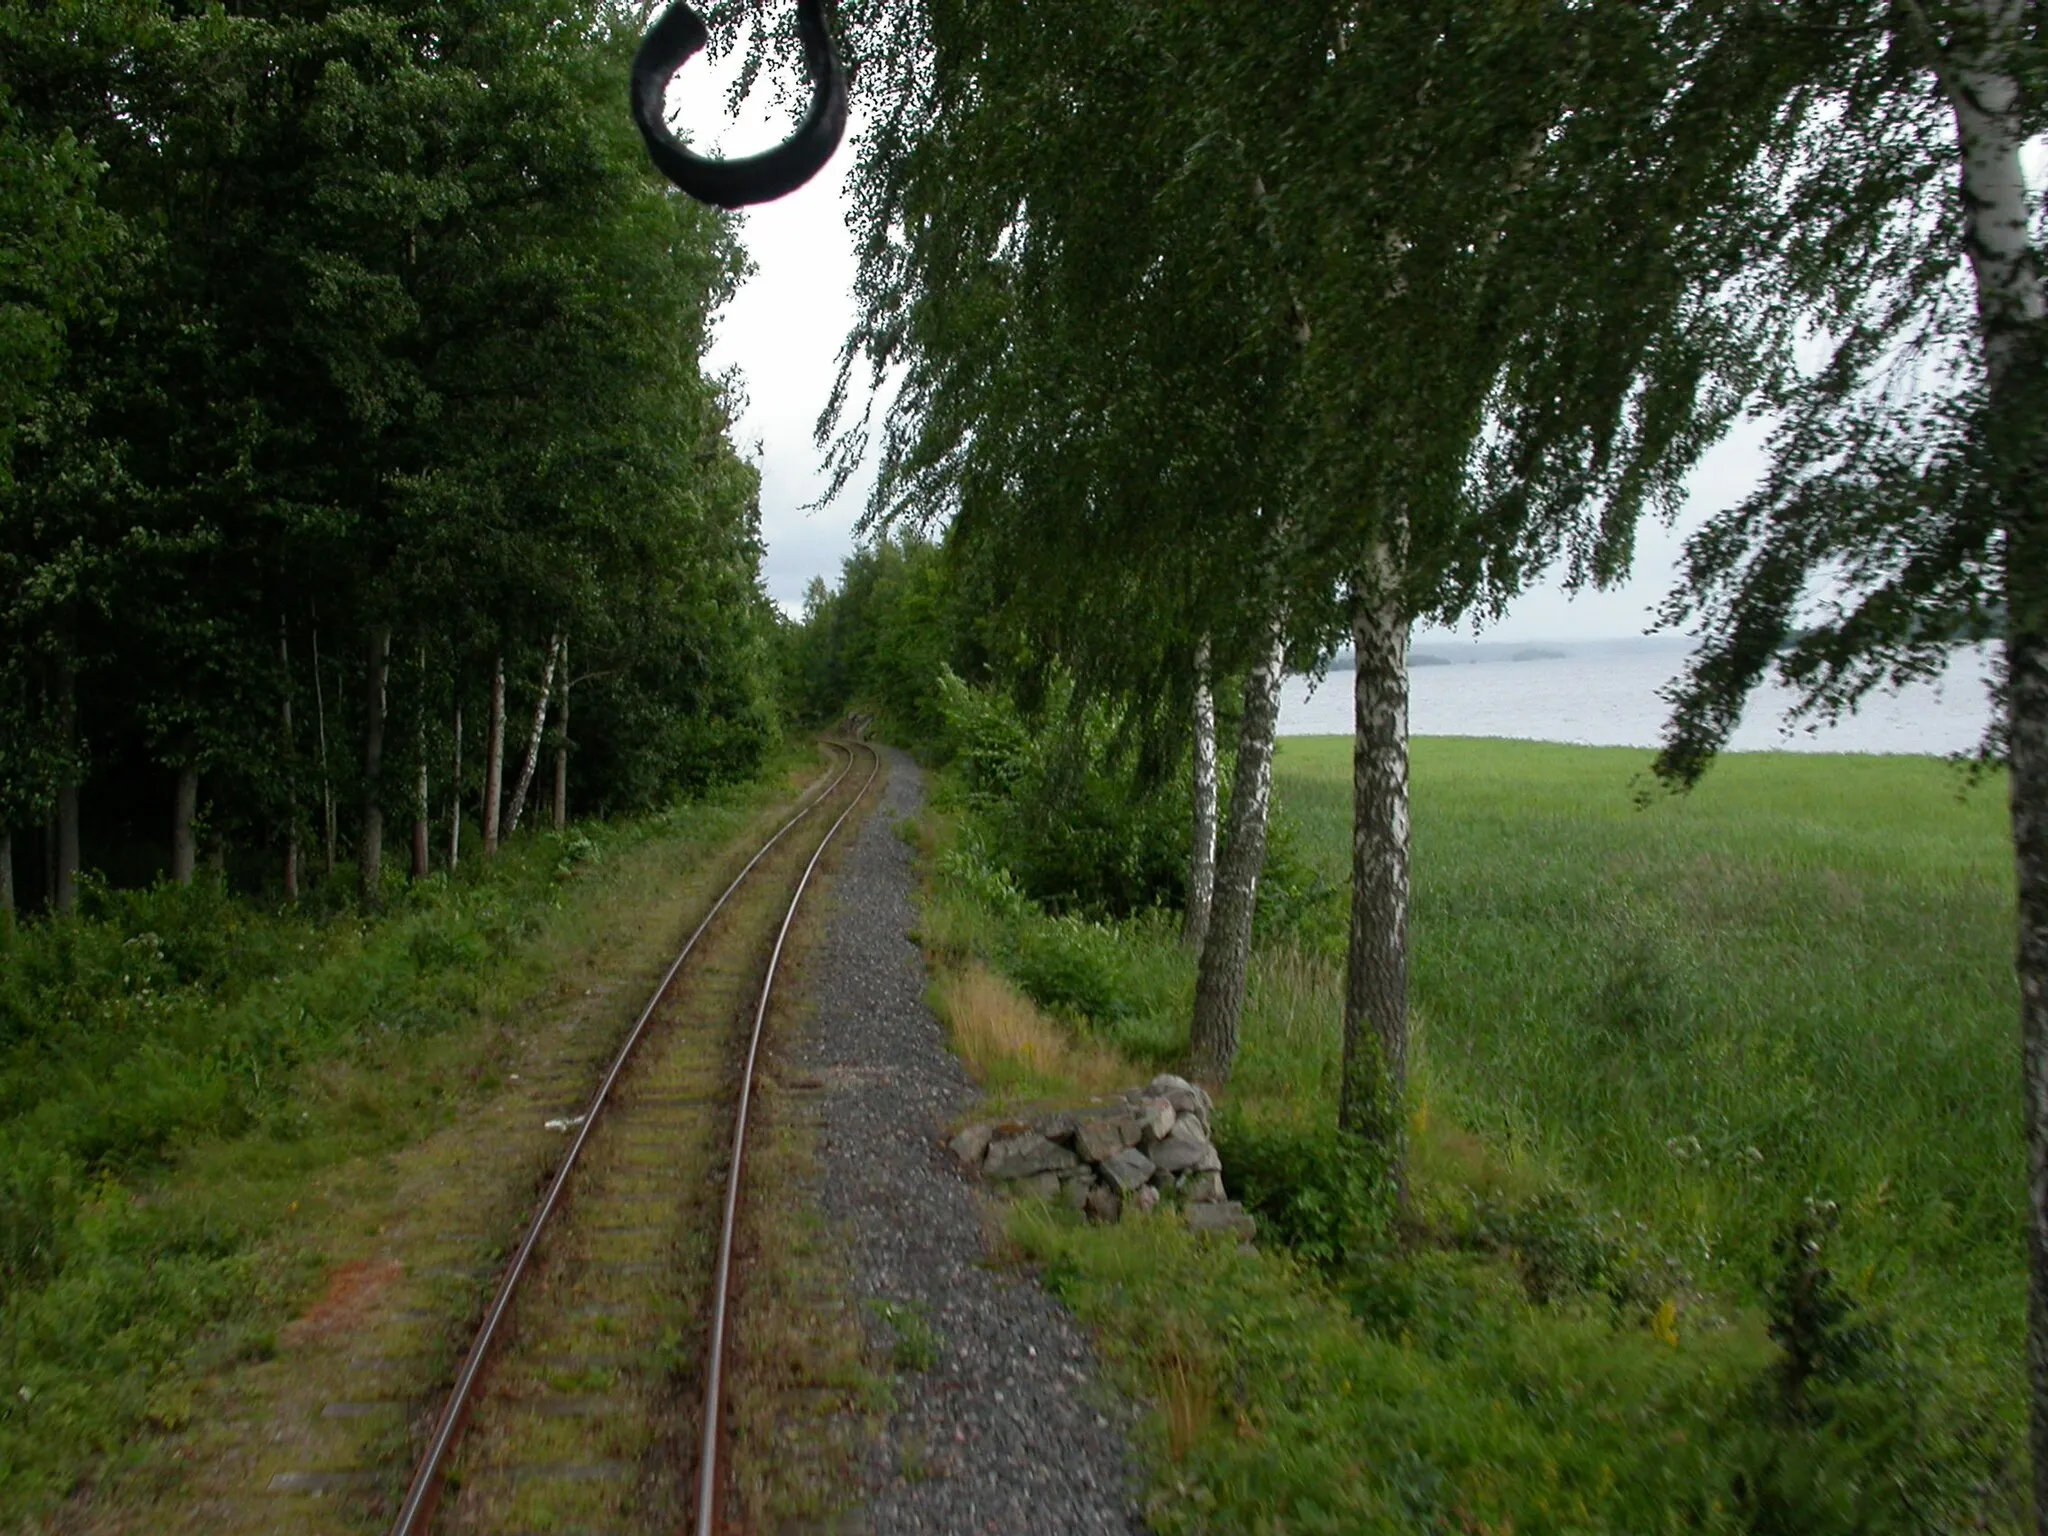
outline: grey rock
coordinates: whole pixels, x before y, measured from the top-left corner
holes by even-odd
[[[1071,1112],[1057,1112],[1038,1119],[1034,1127],[1049,1140],[1062,1144],[1072,1144],[1078,1119]]]
[[[1090,1190],[1085,1200],[1085,1209],[1090,1216],[1100,1221],[1114,1223],[1120,1219],[1122,1210],[1122,1199],[1117,1190],[1109,1184],[1101,1184]]]
[[[1137,1114],[1141,1134],[1138,1143],[1141,1147],[1164,1138],[1172,1131],[1176,1112],[1165,1098],[1148,1098],[1137,1100],[1133,1107]]]
[[[995,1132],[995,1126],[986,1124],[968,1125],[948,1144],[954,1155],[969,1172],[979,1171]]]
[[[1169,1133],[1150,1147],[1147,1153],[1158,1167],[1170,1173],[1220,1170],[1220,1159],[1213,1145],[1199,1127],[1190,1118],[1177,1121]]]
[[[1210,1201],[1190,1205],[1187,1210],[1187,1219],[1191,1229],[1198,1232],[1222,1233],[1248,1241],[1256,1236],[1256,1220],[1246,1213],[1240,1203],[1233,1201]]]
[[[985,1177],[996,1181],[1020,1179],[1043,1173],[1057,1173],[1075,1167],[1078,1162],[1073,1152],[1054,1143],[1035,1131],[1027,1130],[1021,1134],[993,1142],[989,1148],[983,1170]]]
[[[1213,1104],[1206,1090],[1175,1074],[1160,1074],[1154,1078],[1144,1091],[1149,1096],[1166,1098],[1177,1113],[1197,1113],[1205,1118],[1213,1111]]]
[[[1149,1184],[1138,1190],[1134,1198],[1135,1206],[1142,1212],[1151,1212],[1157,1207],[1162,1197],[1159,1188]]]
[[[1050,1200],[1059,1196],[1062,1189],[1061,1176],[1053,1171],[1037,1174],[1015,1181],[1011,1187],[1018,1197]]]
[[[1080,1170],[1060,1177],[1060,1189],[1062,1202],[1070,1208],[1080,1210],[1086,1207],[1087,1199],[1098,1183],[1093,1170],[1084,1164]]]
[[[1227,1198],[1221,1173],[1217,1171],[1198,1171],[1187,1174],[1182,1188],[1185,1199],[1191,1204],[1223,1201]]]
[[[1073,1144],[1076,1151],[1085,1160],[1095,1163],[1106,1162],[1118,1152],[1135,1143],[1138,1123],[1133,1115],[1087,1117],[1080,1120],[1076,1127]]]
[[[1146,1184],[1156,1170],[1151,1158],[1134,1148],[1125,1148],[1100,1165],[1103,1176],[1120,1191],[1127,1193]]]

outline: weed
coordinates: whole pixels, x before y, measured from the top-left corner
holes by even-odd
[[[891,1334],[890,1360],[897,1370],[925,1372],[934,1368],[939,1360],[940,1341],[925,1308],[921,1303],[874,1299],[867,1303],[868,1310]]]

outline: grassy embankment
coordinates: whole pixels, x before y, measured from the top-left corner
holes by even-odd
[[[1044,1209],[1017,1213],[1011,1235],[1093,1325],[1126,1383],[1151,1399],[1156,1522],[1162,1530],[1927,1531],[2019,1524],[2024,1276],[2009,857],[2000,785],[1970,791],[1939,762],[1768,755],[1726,758],[1690,799],[1634,803],[1645,753],[1437,739],[1415,744],[1413,1207],[1396,1220],[1368,1169],[1333,1164],[1326,1151],[1337,1067],[1349,763],[1344,741],[1285,743],[1278,795],[1287,826],[1224,1131],[1226,1166],[1267,1222],[1259,1255],[1192,1241],[1169,1222],[1093,1232]],[[937,992],[985,1082],[1017,1096],[1092,1088],[1173,1060],[1183,1041],[1191,972],[1162,920],[1104,928],[1037,914],[940,818],[925,936],[944,964]],[[1068,1024],[1061,1029],[974,968],[985,956]]]
[[[793,758],[762,779],[649,818],[518,839],[496,861],[473,860],[460,877],[391,888],[385,917],[264,910],[207,887],[89,895],[83,915],[0,936],[0,1527],[14,1529],[86,1477],[147,1454],[147,1430],[181,1428],[196,1378],[274,1351],[280,1325],[299,1310],[320,1281],[322,1234],[305,1228],[298,1203],[322,1176],[428,1136],[496,1082],[520,1029],[605,950],[630,967],[666,934],[628,934],[673,898],[676,883],[780,792]]]

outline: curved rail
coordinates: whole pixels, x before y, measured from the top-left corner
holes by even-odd
[[[504,1275],[460,1369],[429,1445],[421,1458],[391,1530],[391,1536],[415,1536],[425,1529],[439,1496],[446,1459],[462,1429],[478,1379],[519,1284],[614,1087],[676,977],[716,917],[771,850],[835,791],[854,769],[854,752],[838,742],[825,744],[846,755],[837,772],[757,850],[708,911],[683,946],[629,1032],[600,1083],[560,1165]]]
[[[797,884],[779,930],[757,1006],[740,1087],[713,1288],[713,1308],[706,1362],[706,1384],[699,1469],[697,1536],[714,1536],[718,1485],[717,1447],[723,1388],[725,1340],[731,1265],[746,1137],[757,1058],[779,963],[803,896],[827,848],[878,777],[882,759],[872,747],[861,743],[873,762],[869,776],[818,845]]]

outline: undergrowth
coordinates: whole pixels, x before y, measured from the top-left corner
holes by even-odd
[[[571,945],[623,891],[673,883],[677,863],[734,831],[768,791],[765,783],[726,789],[657,817],[522,838],[460,876],[387,886],[385,915],[372,919],[313,900],[297,912],[256,907],[207,882],[128,893],[88,884],[77,916],[31,923],[0,940],[0,1523],[13,1530],[106,1458],[126,1453],[140,1430],[182,1428],[196,1375],[274,1351],[277,1327],[313,1280],[312,1260],[259,1258],[258,1245],[296,1210],[295,1198],[318,1171],[427,1133],[474,1087],[489,1087],[486,1029],[539,1001]]]
[[[1560,780],[1604,765],[1487,743],[1503,759],[1498,779],[1459,785],[1461,798],[1431,784],[1432,752],[1418,745],[1416,1034],[1406,1204],[1370,1151],[1339,1144],[1333,1124],[1341,1046],[1342,849],[1335,773],[1327,803],[1283,772],[1279,856],[1264,886],[1242,1053],[1215,1127],[1232,1193],[1261,1223],[1260,1251],[1192,1237],[1168,1219],[1127,1222],[1113,1229],[1027,1202],[1009,1230],[1098,1336],[1148,1416],[1152,1528],[1165,1531],[1750,1532],[1750,1536],[2017,1530],[2026,1526],[2016,1359],[1952,1351],[1953,1322],[1924,1306],[1955,1234],[1914,1242],[1893,1222],[1878,1243],[1867,1198],[1852,1215],[1821,1192],[1841,1178],[1818,1127],[1869,1107],[1812,1105],[1799,1141],[1749,1128],[1737,1117],[1745,1096],[1764,1099],[1823,1072],[1804,1018],[1775,1040],[1729,1009],[1787,993],[1813,1007],[1812,978],[1757,972],[1791,962],[1788,931],[1812,953],[1846,912],[1877,927],[1926,899],[1895,858],[1875,878],[1799,820],[1810,805],[1774,806],[1714,840],[1715,864],[1659,866],[1663,828],[1593,820],[1607,844],[1590,857],[1573,806],[1549,807],[1519,782],[1511,764],[1532,752]],[[920,832],[929,884],[921,917],[923,943],[943,970],[984,964],[1083,1055],[1098,1047],[1141,1074],[1182,1061],[1193,982],[1171,913],[1143,912],[1116,922],[1051,910],[1032,899],[971,800],[940,787]],[[1804,929],[1783,928],[1747,959],[1731,958],[1705,921],[1739,934],[1783,909],[1767,898],[1770,860],[1784,860]],[[1621,1105],[1630,1084],[1727,1117],[1727,1134],[1659,1133],[1656,1120]],[[1741,885],[1747,904],[1704,903],[1688,919],[1667,893]],[[1035,1092],[1098,1092],[1054,1068],[1028,1074]],[[1902,975],[1884,1006],[1910,1014],[1930,983]],[[1881,1198],[1908,1208],[1923,1192],[1895,1182]],[[1483,1005],[1518,1020],[1472,1029]],[[1547,969],[1545,945],[1572,956],[1569,970]],[[1911,1133],[1898,1103],[1882,1110],[1896,1133]],[[1500,1092],[1507,1061],[1524,1075]]]

